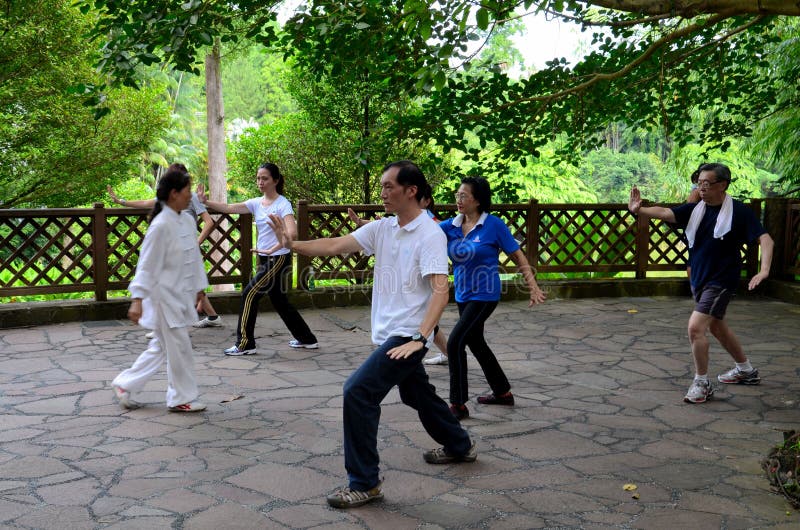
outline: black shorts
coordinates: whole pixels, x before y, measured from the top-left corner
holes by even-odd
[[[701,290],[692,292],[696,302],[695,311],[700,313],[709,315],[720,320],[724,318],[728,305],[731,301],[734,295],[733,290],[727,289],[714,284],[704,286]]]

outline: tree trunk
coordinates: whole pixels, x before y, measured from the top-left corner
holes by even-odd
[[[367,154],[369,147],[369,128],[370,118],[369,114],[370,110],[369,106],[370,102],[369,96],[366,96],[364,100],[363,117],[364,118],[362,136],[362,157],[365,161],[363,169],[362,181],[363,201],[364,204],[369,204],[371,197],[370,174],[369,167],[369,163],[372,157],[371,153]]]
[[[225,138],[223,98],[221,80],[220,42],[217,38],[210,54],[205,57],[206,110],[207,118],[207,132],[208,192],[210,200],[217,202],[227,203],[227,191],[226,174],[227,168]],[[213,291],[231,290],[233,285],[214,285]],[[220,252],[214,252],[212,258],[216,261],[221,260],[222,256]],[[223,248],[229,248],[227,241],[223,241]],[[209,237],[213,241],[215,233],[212,231]]]
[[[206,55],[205,63],[207,118],[208,162],[209,196],[212,201],[227,202],[227,188],[225,175],[227,170],[224,122],[224,112],[220,70],[220,46],[218,38],[210,54]]]

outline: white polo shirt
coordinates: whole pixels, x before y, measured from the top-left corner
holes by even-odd
[[[428,274],[448,274],[448,264],[446,238],[439,225],[424,212],[401,228],[396,216],[386,217],[365,225],[352,233],[366,255],[375,255],[374,279],[371,310],[372,342],[380,345],[392,336],[410,336],[418,331],[428,307],[432,291]]]

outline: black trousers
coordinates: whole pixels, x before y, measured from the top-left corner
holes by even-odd
[[[496,395],[504,394],[510,390],[510,384],[499,363],[484,338],[484,324],[499,303],[495,301],[470,301],[457,304],[460,317],[450,334],[447,345],[448,361],[450,376],[450,404],[463,405],[469,398],[467,381],[468,377],[466,350],[468,346],[480,365],[492,391]]]
[[[237,327],[237,345],[240,350],[255,348],[254,330],[258,311],[258,303],[264,295],[268,295],[272,304],[293,337],[302,343],[309,344],[316,343],[317,339],[295,307],[291,305],[286,295],[288,289],[291,272],[291,254],[272,256],[259,256],[259,263],[256,275],[252,278],[242,292],[240,312]]]

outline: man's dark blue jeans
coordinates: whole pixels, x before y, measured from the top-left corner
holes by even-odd
[[[449,409],[448,405],[435,393],[421,362],[428,348],[423,348],[405,359],[390,359],[385,352],[409,341],[411,337],[390,337],[374,351],[368,358],[344,383],[343,410],[345,467],[349,478],[349,486],[352,490],[365,491],[375,487],[379,482],[379,457],[377,449],[377,434],[381,411],[380,403],[394,386],[398,386],[402,402],[416,410],[426,432],[449,453],[457,455],[466,454],[471,444],[469,436]]]

